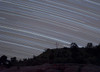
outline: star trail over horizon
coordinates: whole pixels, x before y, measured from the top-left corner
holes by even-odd
[[[13,57],[15,56],[19,58],[26,58],[31,57],[34,55],[38,55],[48,48],[56,48],[56,44],[57,42],[59,49],[60,47],[69,46],[73,42],[77,43],[80,46],[87,46],[85,45],[89,42],[91,42],[95,45],[99,44],[100,42],[100,0],[0,0],[0,56],[5,54],[9,57]]]

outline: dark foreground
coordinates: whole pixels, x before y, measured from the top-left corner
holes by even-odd
[[[12,67],[8,69],[1,67],[0,68],[0,72],[100,72],[100,66],[93,65],[89,64],[88,65],[86,64],[44,64],[42,65],[34,66],[30,66],[16,67]]]

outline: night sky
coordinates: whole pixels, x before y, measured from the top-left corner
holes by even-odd
[[[100,0],[0,0],[0,56],[4,54],[5,54],[9,57],[15,56],[19,58],[24,58],[31,57],[34,55],[38,55],[48,48],[56,48],[56,43],[60,49],[61,46],[62,47],[66,46],[70,46],[70,43],[74,42],[78,44],[80,46],[87,46],[85,45],[89,42],[91,42],[95,45],[100,43]]]

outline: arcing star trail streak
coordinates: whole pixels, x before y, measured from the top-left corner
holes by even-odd
[[[6,54],[7,55],[10,57],[15,56],[19,58],[21,58],[32,57],[34,53],[34,55],[38,55],[48,48],[56,48],[56,43],[58,43],[58,47],[68,46],[71,44],[69,43],[75,42],[80,46],[84,46],[89,42],[93,42],[93,44],[99,44],[100,42],[100,0],[0,0],[0,55]]]

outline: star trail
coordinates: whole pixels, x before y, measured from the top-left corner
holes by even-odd
[[[4,54],[5,54],[10,57],[17,56],[15,57],[22,58],[26,58],[31,57],[34,55],[38,55],[48,48],[56,48],[56,43],[58,43],[58,47],[71,46],[69,45],[73,42],[75,42],[80,46],[85,46],[88,42],[92,42],[95,45],[100,43],[100,1],[98,0],[0,0],[0,56]]]

